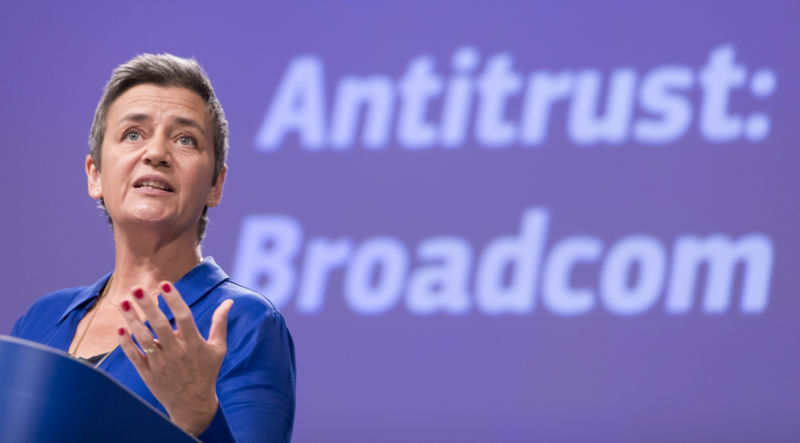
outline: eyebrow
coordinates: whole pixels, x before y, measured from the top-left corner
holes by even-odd
[[[194,120],[190,118],[184,117],[175,117],[173,120],[177,125],[182,126],[188,126],[193,127],[200,131],[203,136],[206,136],[204,128],[200,124]],[[121,123],[127,121],[131,121],[139,123],[150,121],[151,117],[147,114],[141,113],[135,113],[131,114],[127,114],[118,121]]]
[[[184,117],[177,117],[173,120],[180,126],[190,126],[195,128],[200,131],[203,136],[206,136],[205,132],[203,128],[199,123],[192,119]]]
[[[138,114],[128,114],[122,117],[119,121],[119,123],[122,123],[126,121],[142,122],[149,121],[150,119],[149,115],[140,113]]]

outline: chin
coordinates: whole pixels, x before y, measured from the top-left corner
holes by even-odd
[[[159,226],[167,226],[174,223],[168,215],[161,211],[138,211],[124,218],[125,222],[125,225],[133,227],[146,227],[150,226],[154,227]]]
[[[148,222],[156,222],[167,219],[173,216],[172,208],[161,205],[137,205],[132,207],[127,211],[125,211],[128,219],[135,221]]]

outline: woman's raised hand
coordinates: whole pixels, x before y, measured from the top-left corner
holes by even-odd
[[[174,330],[156,303],[156,297],[147,296],[141,288],[133,289],[133,299],[144,314],[145,319],[141,318],[127,299],[119,305],[129,329],[119,328],[119,338],[120,346],[157,400],[165,407],[173,423],[192,435],[198,435],[208,427],[217,410],[216,381],[220,367],[226,353],[227,315],[234,301],[226,299],[214,312],[208,338],[204,340],[197,328],[190,310],[175,287],[170,282],[162,282],[160,286],[162,296],[174,316],[176,326]],[[157,335],[157,340],[145,325],[146,320]],[[139,343],[141,350],[134,344],[133,337]]]

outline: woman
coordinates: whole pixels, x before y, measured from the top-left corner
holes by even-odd
[[[233,283],[211,258],[201,258],[200,243],[205,231],[207,209],[219,203],[226,174],[227,121],[207,77],[197,62],[168,55],[141,55],[115,69],[95,112],[86,164],[89,194],[107,214],[114,231],[115,255],[114,271],[89,286],[58,291],[41,299],[15,324],[12,335],[60,348],[104,370],[161,411],[186,432],[208,441],[288,441],[291,435],[295,400],[295,372],[293,343],[283,318],[264,296]]]

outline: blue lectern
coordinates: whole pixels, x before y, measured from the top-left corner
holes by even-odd
[[[175,426],[165,416],[106,374],[68,356],[62,352],[30,341],[0,335],[0,443],[52,442],[174,442],[178,443],[199,441]]]

